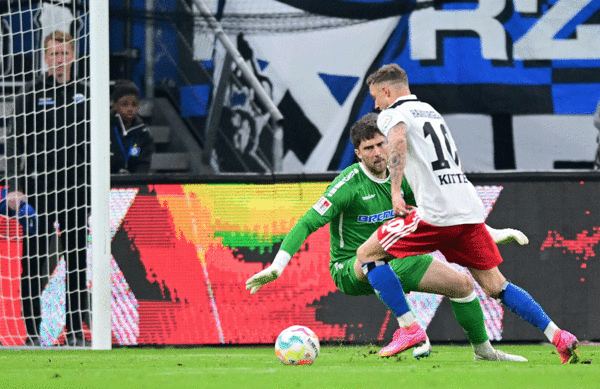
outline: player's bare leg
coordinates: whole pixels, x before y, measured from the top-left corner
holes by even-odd
[[[506,279],[499,270],[498,267],[493,267],[495,268],[485,270],[481,270],[469,268],[469,270],[473,277],[481,287],[484,292],[489,296],[493,298],[498,298],[499,294],[501,293],[503,284],[506,282]]]
[[[506,305],[509,309],[520,317],[543,331],[548,340],[556,347],[561,359],[561,363],[577,363],[579,356],[577,349],[578,341],[576,337],[568,331],[562,330],[551,320],[541,307],[528,292],[513,284],[507,281],[496,266],[494,268],[485,270],[469,269],[475,279],[489,296],[497,299]]]
[[[450,298],[464,298],[469,296],[474,290],[473,280],[466,274],[459,272],[450,266],[438,260],[433,260],[424,275],[419,284],[419,291],[423,292],[443,295]]]
[[[377,230],[357,249],[357,261],[360,267],[361,266],[367,263],[382,260],[389,260],[393,258],[393,257],[385,251],[379,242],[377,238]]]
[[[450,298],[455,317],[466,333],[473,347],[475,360],[508,361],[528,361],[520,356],[507,354],[499,350],[495,350],[491,344],[485,328],[483,312],[479,300],[476,295],[472,278],[467,274],[462,273],[441,261],[433,260],[419,284],[419,291],[444,295]]]

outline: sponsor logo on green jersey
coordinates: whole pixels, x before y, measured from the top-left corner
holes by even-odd
[[[394,218],[394,214],[392,209],[376,214],[372,215],[358,215],[358,220],[356,220],[360,223],[372,223],[381,222],[388,219]]]

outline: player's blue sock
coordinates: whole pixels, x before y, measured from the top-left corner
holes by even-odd
[[[386,263],[382,261],[376,261],[368,263],[362,265],[364,271],[368,278],[371,285],[379,297],[387,306],[390,311],[398,318],[410,311],[402,286],[396,275],[390,266]]]
[[[500,299],[509,309],[520,317],[543,331],[546,329],[551,320],[541,307],[531,296],[528,292],[513,284],[507,282],[503,291],[501,292]]]

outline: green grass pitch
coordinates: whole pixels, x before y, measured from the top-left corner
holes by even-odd
[[[321,352],[315,363],[309,366],[285,366],[277,360],[272,347],[207,347],[187,349],[169,348],[118,348],[110,351],[36,350],[0,350],[0,388],[316,388],[474,388],[479,389],[508,388],[600,388],[600,345],[580,346],[580,364],[561,365],[553,345],[495,345],[499,349],[528,358],[530,362],[474,362],[471,347],[461,345],[435,345],[431,357],[415,361],[410,351],[386,359],[377,355],[378,347],[329,345],[321,347]]]

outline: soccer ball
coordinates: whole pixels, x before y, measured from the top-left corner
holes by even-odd
[[[319,339],[313,331],[307,327],[298,325],[294,325],[282,331],[275,342],[275,353],[281,362],[287,365],[309,365],[313,363],[319,354],[320,346]]]

